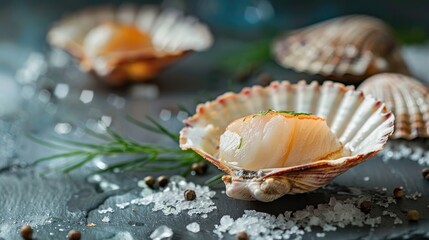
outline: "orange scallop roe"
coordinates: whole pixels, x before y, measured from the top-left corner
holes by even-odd
[[[106,22],[108,23],[103,23],[94,29],[96,32],[95,36],[98,38],[96,42],[98,44],[94,44],[93,52],[97,55],[101,55],[114,52],[125,52],[138,50],[145,49],[149,49],[153,48],[150,34],[144,32],[140,30],[134,25],[128,25],[110,22]]]

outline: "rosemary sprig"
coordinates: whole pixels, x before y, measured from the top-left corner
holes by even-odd
[[[39,144],[49,147],[65,151],[65,152],[38,159],[36,163],[61,159],[70,159],[68,165],[62,168],[63,173],[68,173],[81,167],[98,157],[103,156],[120,156],[137,155],[131,159],[110,165],[105,169],[97,171],[98,173],[108,171],[113,171],[117,169],[125,171],[142,171],[146,172],[155,171],[182,170],[184,175],[189,174],[193,163],[203,161],[202,157],[190,150],[184,151],[177,147],[167,147],[145,143],[139,143],[124,137],[117,133],[112,128],[107,128],[105,134],[100,134],[89,129],[85,129],[87,134],[97,139],[101,143],[89,143],[69,140],[56,136],[50,136],[49,139],[42,139],[32,135],[28,136],[34,141]],[[149,123],[141,122],[130,116],[126,116],[129,121],[149,131],[167,136],[178,145],[179,139],[178,134],[173,133],[157,122],[153,118],[147,117]]]

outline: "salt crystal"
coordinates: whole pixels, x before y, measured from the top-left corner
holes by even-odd
[[[38,97],[39,100],[43,103],[48,103],[51,97],[51,93],[48,90],[44,89],[40,91]]]
[[[84,104],[88,104],[89,103],[93,100],[94,94],[95,93],[91,90],[84,90],[81,92],[80,99]]]
[[[162,109],[159,115],[160,119],[163,121],[167,121],[171,119],[171,115],[172,115],[170,110]]]
[[[116,206],[121,209],[124,209],[130,205],[130,202],[125,202],[123,203],[117,203]]]
[[[369,178],[371,177],[367,176],[362,179],[365,181],[369,181],[371,179]]]
[[[366,225],[373,227],[378,226],[381,222],[381,217],[372,217],[368,214],[364,214],[358,207],[360,202],[370,199],[370,197],[350,198],[352,199],[340,200],[331,198],[328,204],[319,204],[316,206],[308,206],[301,210],[293,212],[287,211],[283,214],[276,216],[252,210],[246,210],[242,216],[235,220],[228,215],[224,216],[220,219],[220,224],[215,226],[214,232],[219,238],[223,238],[225,233],[233,235],[240,231],[245,231],[249,235],[250,239],[300,239],[304,236],[306,232],[311,232],[313,227],[321,228],[325,231],[335,231],[339,228],[343,228],[350,225],[362,227]],[[324,233],[317,236],[324,237]]]
[[[67,134],[71,132],[72,128],[71,124],[66,122],[62,123],[57,123],[54,128],[54,131],[58,134]]]
[[[106,223],[110,222],[110,218],[107,216],[103,217],[103,219],[101,221],[105,223]]]
[[[57,84],[54,91],[54,95],[58,98],[61,99],[65,98],[68,94],[69,90],[69,86],[68,85],[63,83],[58,83],[60,84]]]
[[[163,225],[154,230],[150,236],[150,238],[154,240],[169,239],[173,236],[173,232],[172,229],[164,225]]]
[[[140,205],[148,205],[154,203],[152,211],[161,211],[166,215],[177,215],[185,210],[188,215],[201,215],[209,213],[217,209],[214,203],[211,199],[215,194],[215,192],[210,190],[207,186],[203,186],[197,185],[191,182],[186,182],[183,177],[173,176],[167,186],[159,192],[155,192],[145,187],[142,192],[142,198],[135,199],[131,200],[131,204]],[[182,193],[187,189],[193,189],[198,197],[193,201],[186,201]]]
[[[326,234],[324,233],[316,233],[316,237],[321,238],[325,237]]]
[[[191,232],[196,233],[200,231],[200,225],[198,223],[195,222],[188,224],[186,227],[187,230]]]
[[[112,208],[110,207],[106,209],[99,210],[97,211],[101,214],[110,213],[113,213],[114,212]]]
[[[180,121],[182,121],[188,117],[188,113],[183,111],[179,111],[177,114],[176,119]]]
[[[110,94],[107,99],[107,102],[111,105],[118,109],[124,108],[126,101],[123,97],[118,96],[114,94]]]
[[[403,222],[400,218],[396,217],[394,221],[394,223],[395,225],[400,224],[404,223]]]
[[[157,98],[159,94],[159,90],[157,86],[152,84],[138,84],[140,85],[135,85],[129,90],[131,91],[130,95],[134,98],[138,98],[155,99]]]

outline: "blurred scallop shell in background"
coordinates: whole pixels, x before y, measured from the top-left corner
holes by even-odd
[[[400,74],[383,73],[371,77],[364,81],[359,87],[360,90],[372,96],[385,102],[387,109],[393,112],[396,118],[395,123],[395,131],[392,136],[394,138],[398,138],[413,139],[419,137],[429,137],[429,88],[414,78]]]
[[[275,40],[272,51],[278,63],[286,68],[291,68],[299,72],[306,72],[312,74],[317,74],[326,78],[350,84],[354,84],[359,83],[370,76],[376,74],[383,72],[391,72],[409,74],[408,69],[403,60],[398,43],[395,40],[390,28],[384,22],[377,18],[361,15],[350,15],[336,18],[293,31],[282,36]]]
[[[111,84],[120,84],[127,80],[138,81],[146,80],[155,77],[162,68],[193,51],[201,51],[210,47],[213,42],[213,37],[208,27],[192,16],[184,16],[181,12],[171,9],[164,9],[151,5],[146,5],[139,7],[132,5],[124,5],[119,7],[101,6],[89,8],[65,17],[55,24],[48,34],[48,40],[51,45],[64,49],[75,57],[80,60],[81,68],[92,73]],[[144,41],[147,34],[148,43],[146,48],[113,51],[106,53],[97,52],[102,44],[112,38],[112,44],[120,45],[122,40],[127,46],[126,41]],[[120,31],[124,36],[117,36]],[[142,36],[125,36],[129,34]],[[120,28],[125,25],[125,30]]]
[[[198,105],[196,114],[184,121],[185,125],[180,134],[180,145],[182,149],[191,149],[195,151],[227,174],[223,179],[226,186],[227,195],[234,198],[246,200],[272,201],[286,194],[293,194],[311,191],[323,186],[330,182],[333,178],[374,155],[383,148],[393,131],[394,126],[394,115],[387,111],[383,103],[358,91],[351,86],[347,87],[341,84],[328,81],[321,85],[315,82],[308,84],[303,81],[293,85],[287,81],[279,82],[275,81],[269,86],[264,88],[257,86],[250,88],[245,88],[239,93],[225,93],[213,101]],[[268,109],[311,113],[325,119],[327,124],[343,146],[349,149],[351,153],[341,158],[330,160],[322,160],[290,167],[263,169],[256,171],[247,170],[227,163],[219,159],[219,147],[220,137],[230,123],[239,118],[267,110]],[[263,161],[267,159],[259,159]]]

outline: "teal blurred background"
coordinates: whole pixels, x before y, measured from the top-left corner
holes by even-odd
[[[238,1],[220,0],[167,0],[163,1],[126,1],[126,3],[144,4],[148,3],[177,8],[196,16],[209,24],[215,33],[237,38],[253,40],[260,38],[270,33],[275,33],[304,26],[334,17],[349,14],[367,14],[383,19],[393,27],[399,40],[403,42],[423,42],[427,39],[429,30],[429,1],[418,0],[408,1],[343,1],[339,0],[324,2],[315,0],[295,1],[242,0]],[[92,5],[108,4],[119,5],[125,1],[94,0],[74,0],[56,1],[44,0],[30,1],[17,0],[13,1],[0,1],[0,41],[11,41],[32,49],[44,51],[47,46],[45,39],[45,34],[54,21],[67,14]]]

